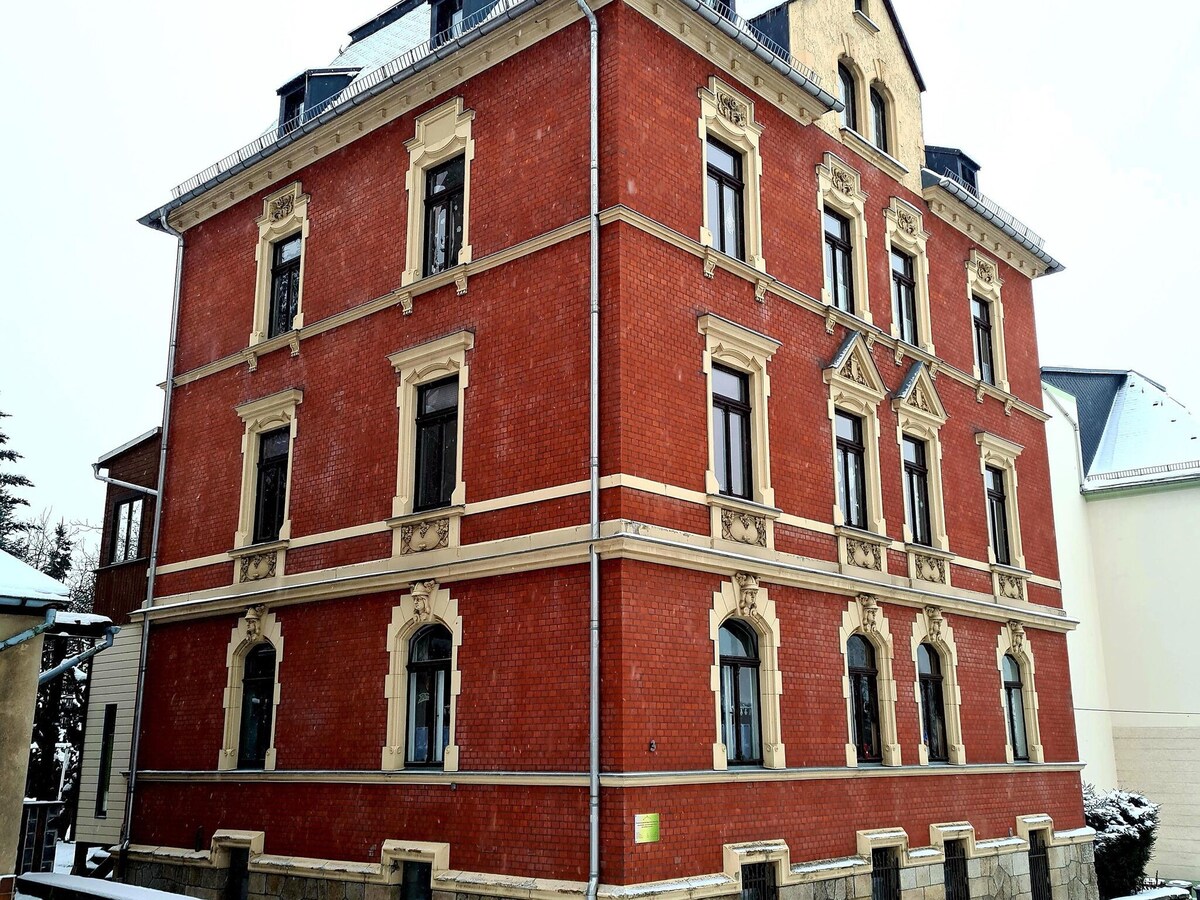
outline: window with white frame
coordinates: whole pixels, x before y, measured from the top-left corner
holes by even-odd
[[[839,636],[843,661],[843,692],[847,714],[847,736],[846,753],[847,765],[853,767],[863,763],[881,763],[886,766],[901,766],[901,754],[896,721],[896,686],[893,674],[894,644],[887,618],[876,597],[864,594],[850,600],[843,615]]]
[[[458,770],[459,752],[455,737],[457,700],[462,688],[458,659],[464,632],[457,599],[435,581],[415,582],[393,610],[387,633],[389,668],[384,691],[387,704],[386,741],[382,751],[382,767],[385,771],[412,768],[439,768],[450,773]]]
[[[993,385],[1004,391],[1009,390],[1004,331],[1003,305],[1001,291],[1003,284],[996,262],[973,249],[966,264],[968,309],[971,317],[974,359],[974,376],[982,382]]]
[[[908,548],[911,579],[949,585],[950,562],[949,545],[946,527],[943,482],[941,470],[942,450],[940,434],[947,415],[928,369],[922,361],[913,364],[893,399],[893,408],[897,416],[897,441],[899,445],[905,515],[904,538]]]
[[[754,103],[724,82],[712,76],[707,87],[699,90],[700,110],[698,133],[701,143],[703,166],[702,217],[699,242],[717,252],[742,261],[760,271],[766,271],[763,249],[760,188],[761,164],[759,145],[762,128],[754,121]]]
[[[259,238],[256,252],[257,272],[253,321],[249,342],[251,346],[301,328],[304,321],[302,306],[306,242],[309,234],[309,196],[303,193],[300,183],[296,182],[264,198],[262,215],[257,219]]]
[[[975,437],[980,449],[980,471],[983,484],[983,512],[986,517],[989,537],[988,556],[996,578],[995,590],[999,597],[1011,599],[1024,599],[1025,556],[1023,551],[1018,503],[1017,461],[1023,450],[1022,446],[1003,438],[984,432],[978,432]]]
[[[1005,719],[1006,757],[1009,763],[1024,761],[1039,763],[1045,762],[1041,739],[1036,684],[1036,667],[1031,643],[1022,623],[1010,620],[1002,629],[998,639],[996,659],[1000,690],[1000,707]]]
[[[393,503],[393,517],[388,521],[394,532],[393,552],[398,555],[452,547],[458,544],[459,524],[467,493],[463,473],[465,396],[470,381],[466,355],[474,346],[474,334],[464,330],[393,354],[388,358],[398,376],[397,397],[398,418],[397,487]]]
[[[289,539],[291,530],[290,517],[290,487],[297,423],[297,409],[304,396],[299,389],[290,389],[241,405],[236,410],[244,425],[242,445],[243,460],[239,524],[234,543],[235,550]]]
[[[736,766],[762,766],[766,768],[786,768],[785,750],[781,737],[780,699],[782,691],[782,679],[779,667],[780,628],[774,604],[767,591],[753,574],[739,573],[713,594],[713,604],[710,614],[710,637],[713,643],[713,660],[710,682],[713,692],[716,727],[713,749],[713,768],[721,770]]]
[[[958,656],[954,630],[941,609],[935,606],[929,606],[917,614],[912,628],[911,645],[915,672],[914,693],[920,717],[922,740],[919,746],[919,763],[943,762],[955,765],[965,764],[966,758],[961,719],[961,694],[958,681]]]
[[[224,694],[224,734],[218,764],[219,770],[240,769],[276,769],[275,730],[280,697],[279,668],[284,656],[284,642],[281,626],[275,614],[263,606],[249,608],[232,629],[226,653],[227,679]]]
[[[867,196],[862,190],[859,173],[834,154],[826,153],[822,165],[817,167],[818,185],[818,201],[821,215],[824,270],[823,303],[851,314],[868,323],[872,322],[868,291],[866,256],[867,226],[865,211]]]
[[[472,135],[473,110],[464,110],[462,97],[456,97],[416,118],[414,137],[405,144],[409,157],[409,168],[406,177],[408,216],[405,271],[400,282],[405,285],[471,261],[470,224],[471,170],[475,147]]]
[[[884,210],[885,230],[885,245],[891,265],[892,320],[890,332],[894,338],[934,354],[930,314],[929,291],[928,233],[924,230],[922,213],[904,200],[893,197],[889,206]],[[897,348],[897,359],[901,358],[902,350]]]

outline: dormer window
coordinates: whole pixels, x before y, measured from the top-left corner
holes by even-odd
[[[283,96],[280,122],[281,130],[285,133],[292,131],[300,124],[304,103],[304,89],[302,88]]]
[[[463,8],[463,0],[440,0],[433,4],[431,22],[431,47],[436,47],[462,34],[464,13]]]

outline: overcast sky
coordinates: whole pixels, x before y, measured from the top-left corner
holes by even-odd
[[[97,520],[102,516],[103,487],[91,479],[91,461],[160,422],[175,241],[136,224],[136,218],[168,200],[169,188],[250,140],[270,124],[277,111],[275,89],[299,71],[328,63],[348,40],[346,33],[386,7],[386,1],[212,0],[202,4],[123,0],[114,4],[64,0],[7,7],[0,65],[8,112],[0,156],[6,214],[0,218],[0,409],[13,415],[2,424],[36,488],[25,492],[35,512],[50,507],[57,517]],[[1046,248],[1069,268],[1036,284],[1040,347],[1043,364],[1140,369],[1200,412],[1196,333],[1200,323],[1191,270],[1200,205],[1200,183],[1191,177],[1200,130],[1200,4],[1171,0],[1141,18],[1127,7],[1070,0],[1010,0],[1004,4],[940,0],[894,0],[928,86],[924,99],[927,143],[961,147],[982,165],[981,189],[1048,239]],[[752,15],[772,4],[761,1],[740,10]]]

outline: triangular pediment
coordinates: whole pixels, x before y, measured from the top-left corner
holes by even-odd
[[[886,388],[865,339],[861,333],[852,331],[848,334],[824,373],[826,382],[837,381],[856,390],[874,395],[881,399],[886,393]]]
[[[942,422],[946,420],[947,416],[945,408],[941,401],[929,369],[924,362],[916,362],[910,369],[895,396],[894,406]]]

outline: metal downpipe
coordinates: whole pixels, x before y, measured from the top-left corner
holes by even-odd
[[[101,652],[112,647],[114,643],[115,635],[122,629],[118,626],[110,625],[106,630],[102,643],[98,643],[86,650],[64,661],[57,666],[41,674],[38,681],[39,687],[69,670],[80,665]]]
[[[46,610],[45,620],[41,623],[0,642],[0,651],[7,650],[35,637],[52,628],[55,623],[57,612],[55,608],[51,607]]]
[[[587,900],[597,900],[600,875],[600,561],[598,547],[600,536],[600,439],[599,419],[600,347],[599,252],[600,225],[599,218],[599,126],[598,21],[586,0],[576,0],[589,25],[589,361],[589,508],[590,524],[589,547],[589,815],[589,871],[586,894]]]
[[[154,494],[156,499],[150,555],[148,563],[146,597],[142,608],[147,611],[152,607],[159,546],[171,406],[173,397],[175,364],[184,249],[183,234],[169,226],[165,206],[159,213],[161,230],[176,237],[177,247],[164,400],[158,468],[157,485]],[[137,781],[137,763],[139,751],[150,618],[149,614],[142,616],[142,626],[129,765],[129,774],[120,839],[120,866],[123,871],[125,854],[130,843],[135,792]]]

